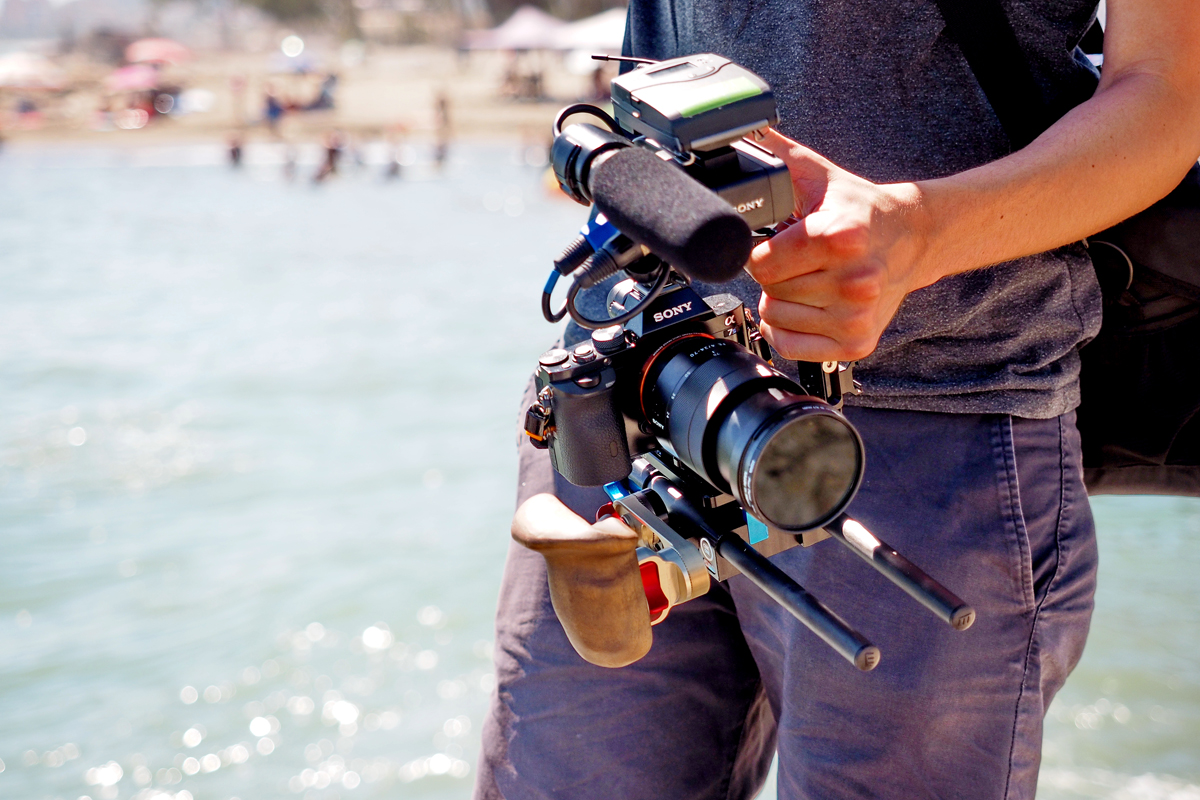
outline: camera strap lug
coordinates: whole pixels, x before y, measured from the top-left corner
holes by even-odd
[[[550,413],[540,402],[536,402],[527,409],[524,424],[524,431],[535,448],[542,449],[548,448],[549,444],[548,440],[553,431]]]

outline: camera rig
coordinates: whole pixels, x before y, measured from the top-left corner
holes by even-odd
[[[597,517],[618,516],[639,535],[638,564],[653,625],[663,621],[673,607],[708,592],[713,582],[742,573],[860,670],[874,669],[880,650],[767,559],[785,550],[834,538],[958,631],[975,621],[973,609],[845,513],[862,480],[866,456],[860,435],[841,413],[843,396],[857,391],[850,364],[799,362],[797,381],[778,370],[749,310],[732,294],[699,295],[690,279],[718,283],[732,278],[744,266],[755,237],[765,237],[793,211],[791,182],[784,163],[746,138],[777,122],[774,98],[763,79],[720,56],[707,54],[641,64],[612,82],[614,117],[594,106],[574,105],[563,110],[554,124],[553,168],[564,192],[593,211],[580,233],[556,262],[542,296],[543,315],[553,323],[568,315],[592,336],[570,348],[554,348],[541,356],[536,377],[537,399],[526,413],[525,430],[535,447],[548,449],[554,469],[574,485],[604,487],[610,501],[597,510]],[[622,273],[625,277],[608,288],[605,319],[591,319],[578,307],[578,294]],[[553,311],[550,294],[563,276],[571,281],[563,307]],[[606,125],[562,123],[575,114],[589,114]]]

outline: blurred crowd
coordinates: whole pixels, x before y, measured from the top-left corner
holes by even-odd
[[[421,46],[409,48],[364,39],[366,28],[354,35],[317,26],[304,35],[278,26],[272,40],[255,49],[202,47],[199,52],[165,35],[139,38],[111,32],[86,46],[63,39],[27,40],[0,39],[0,132],[58,136],[122,130],[171,130],[163,121],[189,119],[177,128],[208,135],[229,129],[261,128],[271,139],[286,135],[284,121],[312,136],[339,127],[388,127],[401,122],[441,141],[448,126],[447,96],[451,85],[473,128],[489,135],[497,131],[481,114],[512,106],[604,98],[614,66],[590,61],[590,54],[619,52],[625,12],[616,8],[576,22],[566,22],[530,6],[522,6],[496,27],[460,30],[456,47],[440,47],[440,55],[420,54]],[[353,86],[354,109],[347,115],[343,103],[347,82]],[[405,66],[406,59],[424,72],[418,76]],[[474,88],[470,100],[462,93],[467,83]],[[452,74],[431,64],[436,60],[449,67]],[[528,120],[529,114],[514,113],[513,119]]]
[[[188,74],[182,67],[193,58],[190,49],[179,43],[162,37],[137,40],[125,47],[123,62],[100,77],[96,68],[68,71],[49,58],[32,52],[16,52],[0,57],[0,129],[35,131],[54,121],[97,131],[141,129],[159,120],[213,111],[217,95],[208,88],[188,88]],[[335,72],[316,70],[311,60],[296,60],[291,64],[286,60],[267,73],[260,115],[247,112],[246,94],[249,81],[245,75],[233,75],[229,81],[234,123],[240,126],[263,124],[274,135],[284,114],[334,110],[340,76]],[[283,40],[286,47],[302,40],[292,34]]]
[[[186,137],[225,140],[228,163],[234,168],[280,165],[283,177],[321,183],[348,173],[378,172],[381,179],[396,180],[416,169],[439,171],[447,164],[454,135],[520,138],[527,163],[543,163],[550,121],[562,103],[581,100],[607,101],[607,87],[617,65],[591,60],[591,54],[619,52],[625,12],[618,9],[571,23],[525,5],[495,27],[464,31],[456,48],[410,48],[373,44],[329,32],[278,29],[272,44],[255,50],[196,50],[167,36],[111,36],[101,48],[31,43],[23,48],[0,38],[0,140],[96,137],[141,143]]]

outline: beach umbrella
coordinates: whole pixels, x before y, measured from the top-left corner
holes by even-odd
[[[66,82],[65,73],[45,57],[31,53],[17,52],[0,57],[0,87],[13,89],[34,90],[53,90],[62,88]]]
[[[597,53],[618,54],[622,49],[624,38],[626,14],[625,9],[611,9],[599,14],[568,24],[556,34],[557,49],[576,50],[584,50]]]
[[[502,24],[489,30],[466,31],[466,45],[468,49],[523,50],[545,50],[560,49],[556,38],[568,24],[533,6],[524,5],[519,8]]]
[[[142,64],[133,64],[119,68],[105,78],[104,84],[108,91],[116,93],[128,91],[142,91],[157,88],[159,77],[158,72],[152,67]]]
[[[173,40],[164,38],[147,38],[138,40],[128,45],[125,51],[125,60],[131,64],[146,63],[163,63],[178,64],[191,58],[191,52],[187,47]]]

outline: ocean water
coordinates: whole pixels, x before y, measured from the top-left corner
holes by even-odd
[[[187,146],[146,149],[9,147],[0,156],[0,798],[214,800],[273,798],[466,798],[473,781],[481,719],[491,687],[491,621],[513,506],[513,424],[523,383],[553,333],[536,308],[549,263],[582,220],[583,209],[547,194],[540,171],[519,148],[462,143],[439,173],[417,149],[401,181],[383,181],[378,151],[366,151],[365,165],[321,186],[310,184],[316,153],[302,152],[295,179],[285,179],[280,150],[250,148],[242,171],[226,168],[219,147]],[[1048,715],[1041,798],[1200,799],[1200,502],[1179,499],[1105,498],[1097,501],[1103,563],[1094,629],[1086,656]]]

